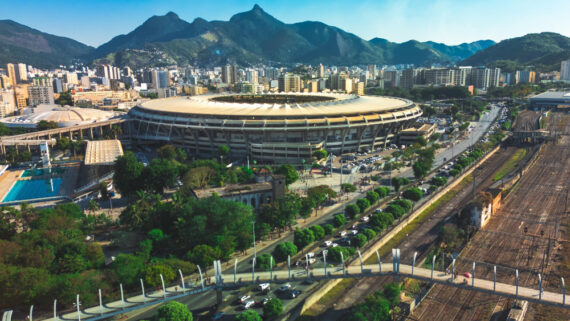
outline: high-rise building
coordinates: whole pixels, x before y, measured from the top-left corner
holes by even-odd
[[[499,68],[492,68],[491,70],[490,68],[489,82],[488,86],[489,88],[494,87],[499,87],[500,78],[501,74],[501,69]]]
[[[13,115],[15,110],[16,105],[15,102],[15,98],[13,90],[0,90],[0,118],[2,118]]]
[[[279,76],[278,87],[279,92],[300,92],[301,86],[301,81],[299,76],[291,73],[286,74]]]
[[[43,86],[41,87],[48,86],[52,86],[52,82],[50,78],[51,77],[35,77],[33,80],[33,85],[36,86]]]
[[[68,72],[63,75],[63,79],[64,83],[68,84],[72,84],[74,85],[78,84],[78,78],[77,73],[73,72]]]
[[[82,76],[81,79],[80,83],[81,87],[85,88],[89,88],[90,86],[90,78],[87,76]]]
[[[22,63],[18,63],[17,66],[16,71],[17,81],[18,83],[22,83],[27,82],[28,79],[27,74],[27,68],[26,64]]]
[[[341,84],[340,82],[341,87],[340,90],[342,90],[346,92],[347,93],[352,93],[353,91],[353,83],[352,79],[348,78],[345,78],[341,79]]]
[[[59,93],[63,92],[63,83],[61,78],[54,78],[52,82],[52,85],[54,93]]]
[[[376,79],[377,73],[377,66],[374,64],[372,64],[367,66],[368,75],[368,79]]]
[[[169,81],[168,72],[166,71],[161,70],[157,72],[157,74],[158,80],[156,89],[157,88],[168,88],[169,84],[170,84]]]
[[[0,88],[3,89],[7,89],[11,87],[12,87],[12,85],[9,77],[5,75],[0,75]]]
[[[259,83],[258,76],[258,71],[253,69],[248,69],[246,72],[246,81],[252,84],[257,84]]]
[[[427,69],[424,71],[425,83],[437,86],[443,86],[452,85],[454,81],[455,70],[451,69],[443,68],[439,68],[437,69]]]
[[[516,73],[515,77],[516,79],[516,83],[534,83],[535,81],[536,74],[534,71],[524,70],[517,70]]]
[[[324,76],[324,68],[323,64],[319,64],[318,72],[318,76],[319,78],[323,78]]]
[[[123,76],[127,77],[132,75],[132,69],[129,67],[127,66],[123,68]]]
[[[9,62],[6,66],[6,69],[8,77],[10,80],[11,85],[14,89],[16,87],[17,83],[17,78],[15,69],[14,64],[10,63]]]
[[[345,90],[344,86],[342,85],[342,81],[348,77],[347,73],[342,72],[340,73],[333,74],[329,76],[330,89],[333,90]]]
[[[482,67],[478,67],[480,68],[472,68],[471,73],[471,83],[475,88],[480,89],[486,90],[489,86],[490,78],[490,69]]]
[[[470,83],[470,79],[471,71],[472,67],[468,66],[462,66],[455,69],[454,70],[454,74],[453,85],[456,86],[466,86]]]
[[[229,64],[222,67],[222,83],[233,84],[239,81],[237,66],[235,65],[229,65]]]
[[[29,86],[28,89],[30,104],[32,106],[36,106],[40,104],[54,104],[54,94],[52,86]]]
[[[566,60],[561,62],[560,80],[566,81],[570,81],[570,60]]]

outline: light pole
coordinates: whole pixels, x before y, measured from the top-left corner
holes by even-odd
[[[255,234],[255,221],[253,221],[252,224],[253,240],[254,256],[254,260],[256,257],[256,251]]]

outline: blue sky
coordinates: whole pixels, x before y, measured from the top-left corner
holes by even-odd
[[[181,18],[190,22],[198,16],[208,20],[228,20],[233,14],[250,10],[256,2],[267,12],[278,19],[288,23],[313,20],[336,26],[368,40],[376,36],[397,42],[413,39],[421,41],[429,40],[451,44],[455,44],[483,39],[501,40],[534,32],[551,31],[570,36],[570,0],[412,0],[362,0],[358,1],[310,0],[269,1],[223,0],[79,0],[72,1],[51,0],[0,0],[0,19],[11,19],[42,31],[71,38],[96,47],[117,35],[130,32],[152,15],[162,15],[170,11],[176,12]]]

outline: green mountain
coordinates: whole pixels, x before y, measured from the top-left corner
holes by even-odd
[[[494,43],[488,41],[449,47],[441,44],[410,41],[399,44],[377,38],[367,41],[343,30],[320,22],[308,21],[291,24],[284,23],[268,14],[256,4],[252,10],[234,15],[229,21],[206,21],[198,18],[191,23],[183,21],[174,12],[163,16],[154,16],[128,34],[119,36],[96,49],[92,57],[99,62],[108,62],[119,66],[126,65],[133,67],[139,67],[144,65],[189,64],[217,65],[232,62],[245,65],[261,62],[291,63],[358,64],[411,64],[420,65],[445,64],[458,61],[468,56],[468,52],[478,50]]]
[[[23,62],[41,68],[46,68],[70,64],[73,59],[80,58],[90,54],[94,51],[94,48],[68,38],[51,35],[17,23],[11,20],[0,20],[0,64]]]
[[[438,43],[430,41],[424,42],[425,45],[427,45],[443,54],[447,55],[452,61],[460,61],[465,59],[471,56],[477,52],[481,50],[485,49],[495,44],[495,42],[491,40],[481,40],[470,43],[463,43],[459,45],[453,46],[449,46],[442,43]]]
[[[556,33],[546,32],[540,33],[528,34],[524,36],[505,40],[476,53],[462,61],[461,64],[466,65],[484,65],[493,64],[511,66],[531,65],[546,70],[555,70],[559,69],[561,60],[570,58],[570,38],[564,36]]]

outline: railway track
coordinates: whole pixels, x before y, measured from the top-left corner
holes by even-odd
[[[455,264],[460,276],[464,272],[471,270],[472,261],[487,262],[477,267],[475,276],[489,279],[493,277],[492,265],[498,265],[497,281],[514,283],[515,275],[514,270],[519,268],[519,285],[538,288],[538,272],[544,276],[543,287],[561,281],[556,277],[548,277],[551,266],[551,255],[556,244],[554,240],[558,234],[558,227],[562,219],[567,217],[568,182],[570,182],[570,154],[568,150],[570,143],[570,117],[566,115],[554,114],[551,118],[551,126],[561,127],[564,123],[564,129],[558,128],[564,134],[557,145],[545,145],[538,155],[537,161],[521,179],[518,185],[504,201],[502,207],[496,215],[492,217],[484,231],[478,231]],[[512,304],[512,300],[436,285],[430,294],[414,312],[413,318],[423,320],[499,320],[503,318]],[[517,125],[531,130],[532,114],[527,113]]]

